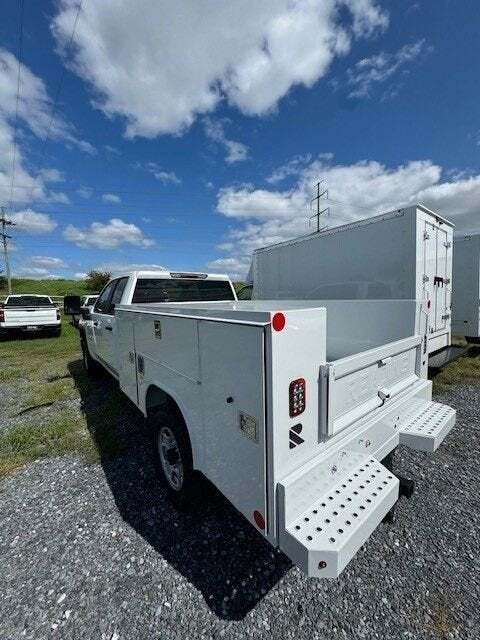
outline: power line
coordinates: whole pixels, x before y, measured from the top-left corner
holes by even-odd
[[[40,167],[42,166],[46,153],[47,145],[55,118],[58,106],[59,99],[63,86],[67,69],[66,61],[64,61],[64,65],[60,77],[55,94],[50,114],[50,118],[45,137],[42,143],[42,148],[40,162]],[[66,45],[65,50],[67,57],[71,47],[75,34],[80,14],[84,1],[85,0],[80,0],[75,17],[71,34]],[[33,195],[36,185],[31,188],[30,196],[27,200],[32,200]],[[37,177],[40,175],[41,167],[37,173]]]
[[[11,173],[10,198],[10,208],[12,205],[14,184],[15,180],[16,166],[17,138],[18,124],[19,102],[20,98],[21,78],[21,71],[23,52],[23,35],[24,13],[24,0],[20,0],[19,38],[18,45],[18,61],[17,84],[17,90],[15,104],[14,135],[13,136],[12,162]]]

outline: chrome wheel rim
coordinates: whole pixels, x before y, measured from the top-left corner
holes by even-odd
[[[176,439],[172,431],[169,427],[165,426],[160,428],[158,436],[158,452],[164,475],[170,487],[176,491],[181,491],[184,480],[184,469],[179,447]]]

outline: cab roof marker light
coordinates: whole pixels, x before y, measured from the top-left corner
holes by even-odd
[[[177,272],[176,272],[169,272],[171,277],[173,278],[196,279],[204,279],[208,278],[208,274],[200,273]]]

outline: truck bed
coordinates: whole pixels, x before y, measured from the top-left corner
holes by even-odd
[[[120,388],[148,415],[152,386],[173,397],[188,425],[194,464],[271,543],[283,549],[309,576],[338,576],[398,498],[398,479],[380,463],[400,442],[423,451],[435,451],[455,423],[455,411],[431,401],[431,384],[427,379],[427,318],[420,302],[408,300],[388,301],[283,301],[277,300],[203,303],[131,305],[116,307],[118,334]],[[336,523],[337,536],[333,534],[334,518],[340,518],[345,507],[344,524]],[[303,396],[293,395],[303,387]],[[370,486],[375,475],[376,488]]]

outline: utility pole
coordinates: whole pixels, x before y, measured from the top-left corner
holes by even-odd
[[[0,219],[1,229],[0,236],[2,237],[4,254],[5,266],[6,273],[7,277],[8,287],[8,293],[11,294],[12,292],[10,267],[8,253],[8,245],[7,240],[12,238],[6,234],[6,226],[16,224],[10,220],[6,219],[5,210],[3,206],[0,210]]]
[[[325,182],[324,178],[316,183],[316,196],[311,199],[311,203],[315,201],[316,203],[316,213],[310,217],[310,219],[315,218],[317,219],[316,230],[317,234],[321,230],[320,225],[320,217],[324,214],[329,215],[329,207],[322,209],[320,203],[322,198],[326,197],[328,201],[328,189],[324,188]]]

